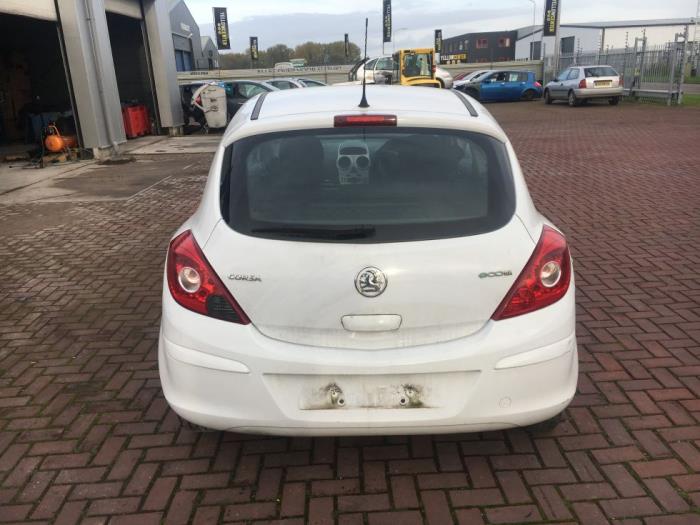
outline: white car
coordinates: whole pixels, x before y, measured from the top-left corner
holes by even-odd
[[[534,208],[513,148],[503,130],[480,104],[453,90],[423,90],[399,86],[367,86],[368,109],[359,107],[361,87],[349,86],[325,90],[289,90],[266,93],[246,103],[231,121],[215,156],[198,210],[175,232],[167,254],[159,348],[160,379],[167,402],[182,418],[202,427],[240,432],[291,435],[404,434],[484,431],[535,424],[561,413],[575,394],[578,369],[573,270],[566,238]]]

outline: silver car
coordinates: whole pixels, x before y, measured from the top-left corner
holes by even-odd
[[[567,100],[570,107],[574,107],[593,99],[608,99],[609,105],[617,105],[623,93],[623,87],[620,76],[614,68],[608,65],[596,65],[592,66],[572,66],[565,70],[545,86],[544,95],[545,104],[550,104],[555,100]]]
[[[394,70],[394,62],[392,56],[388,55],[376,58],[370,58],[367,62],[361,61],[354,65],[349,73],[348,78],[349,81],[361,81],[364,74],[368,83],[376,83],[375,73],[378,79],[381,76],[392,75]],[[450,73],[441,67],[436,67],[436,79],[441,83],[441,87],[448,89],[453,88],[453,79]]]
[[[320,81],[305,78],[291,77],[285,77],[283,78],[277,78],[266,80],[265,83],[273,86],[278,89],[284,90],[287,89],[291,89],[313,87],[320,87],[328,85]]]

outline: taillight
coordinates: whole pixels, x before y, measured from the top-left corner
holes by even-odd
[[[534,87],[541,88],[542,86],[542,85],[539,81],[535,81],[534,85],[536,86]]]
[[[166,270],[169,289],[173,298],[183,307],[200,314],[240,324],[247,324],[251,322],[211,267],[194,238],[191,231],[187,230],[171,241],[168,253]]]
[[[435,74],[437,70],[437,66],[436,65],[432,65],[432,73]]]
[[[364,127],[369,126],[397,126],[397,117],[394,115],[338,115],[334,117],[334,127],[347,127],[360,126]]]
[[[202,105],[202,101],[201,96],[197,96],[195,100],[195,103],[200,106]]]
[[[548,226],[544,226],[540,239],[530,259],[502,302],[491,318],[496,321],[510,318],[535,311],[555,303],[565,295],[569,287],[571,276],[571,265],[569,249],[565,238],[562,234]]]
[[[578,87],[580,88],[578,89],[583,89],[587,87],[586,80],[585,78],[580,81]]]

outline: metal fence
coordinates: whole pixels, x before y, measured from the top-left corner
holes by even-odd
[[[619,49],[608,49],[596,52],[579,52],[559,56],[557,61],[552,55],[544,58],[544,79],[545,83],[555,78],[556,74],[571,66],[600,65],[609,65],[616,69],[622,77],[625,95],[640,99],[649,99],[660,100],[669,105],[682,103],[683,81],[696,55],[693,42],[687,42],[687,33],[676,35],[675,41],[657,46],[647,46],[645,38],[636,38],[634,45]]]

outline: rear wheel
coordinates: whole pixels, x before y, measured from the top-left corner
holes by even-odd
[[[550,105],[551,105],[553,101],[549,90],[545,90],[544,95],[544,100],[545,104]]]
[[[579,101],[574,91],[573,90],[569,92],[568,97],[568,105],[571,107],[575,107],[579,106]]]
[[[618,105],[620,101],[620,97],[618,95],[617,97],[613,97],[609,99],[608,103],[612,106]]]
[[[532,90],[527,90],[523,93],[522,98],[523,100],[527,101],[531,101],[533,100],[535,96],[535,92]]]

